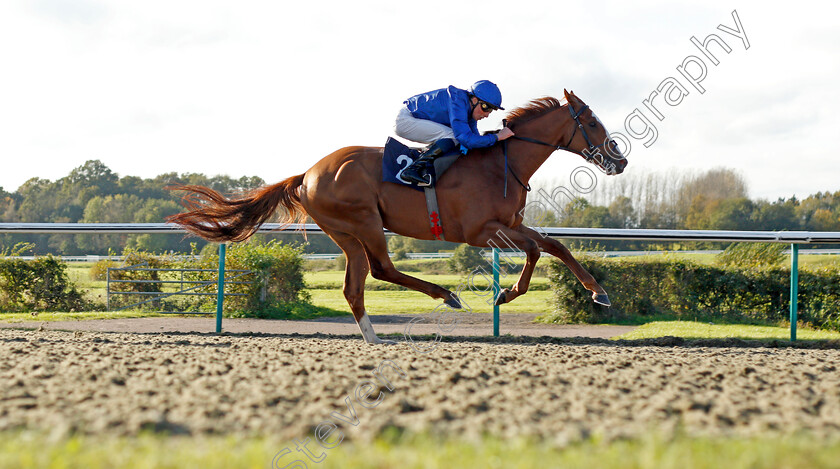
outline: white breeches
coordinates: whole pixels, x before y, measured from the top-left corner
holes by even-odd
[[[413,117],[407,107],[403,106],[399,112],[394,126],[394,130],[397,136],[416,142],[427,144],[431,144],[438,140],[446,138],[454,139],[454,134],[451,128],[433,121]]]

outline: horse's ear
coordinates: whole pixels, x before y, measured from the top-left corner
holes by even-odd
[[[568,91],[564,88],[564,95],[567,102],[569,102],[571,101],[570,92]]]

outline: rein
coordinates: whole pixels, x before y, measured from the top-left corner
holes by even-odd
[[[583,125],[580,121],[580,115],[590,107],[585,104],[579,111],[575,112],[570,102],[569,105],[570,115],[577,125],[576,126],[568,142],[565,146],[557,145],[531,138],[518,136],[514,135],[512,138],[523,141],[551,147],[557,150],[565,150],[579,155],[590,161],[594,159],[590,154],[609,143],[613,140],[608,140],[599,145],[593,145]],[[575,150],[569,147],[573,140],[579,128],[588,146],[588,154]]]
[[[556,145],[536,139],[514,135],[511,138],[522,141],[550,147],[556,150],[565,150],[579,155],[589,162],[594,163],[605,172],[607,171],[603,166],[607,165],[605,158],[598,150],[608,144],[614,145],[614,141],[609,139],[599,145],[593,145],[583,125],[580,121],[580,115],[590,107],[586,104],[576,112],[570,102],[568,105],[571,117],[577,124],[566,146]],[[520,185],[528,191],[531,190],[530,184],[524,184],[509,166],[507,154],[507,139],[503,143],[503,150],[505,161],[505,187],[504,194],[506,199],[507,189],[507,172],[510,168],[511,173]],[[569,147],[576,135],[579,128],[589,148],[582,153]],[[598,161],[595,157],[596,154],[601,156],[601,161]],[[504,121],[502,126],[506,126],[506,121]]]
[[[507,154],[507,143],[506,139],[503,143],[503,152],[505,160],[505,177],[504,196],[505,199],[507,195],[507,176],[508,170],[513,175],[516,180],[527,192],[531,192],[531,188],[530,184],[524,184],[509,165]]]

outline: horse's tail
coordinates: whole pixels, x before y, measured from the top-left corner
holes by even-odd
[[[188,211],[165,218],[169,222],[179,225],[189,232],[205,239],[216,242],[237,241],[244,241],[254,234],[262,224],[268,221],[280,204],[285,208],[286,214],[281,222],[286,223],[305,221],[306,212],[301,203],[298,188],[302,185],[304,174],[285,179],[278,183],[258,188],[236,197],[228,198],[213,189],[196,185],[173,185],[167,189],[186,191],[181,202]]]

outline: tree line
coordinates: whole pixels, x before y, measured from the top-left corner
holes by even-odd
[[[729,169],[717,168],[699,173],[651,173],[640,175],[624,175],[610,179],[585,196],[566,201],[562,211],[548,213],[541,224],[549,226],[611,228],[840,231],[840,191],[815,193],[801,200],[793,196],[772,201],[749,199],[744,177]],[[174,183],[203,185],[224,193],[237,193],[266,185],[260,177],[207,176],[199,173],[165,173],[149,179],[132,176],[118,176],[99,160],[91,160],[55,181],[33,177],[11,194],[0,188],[0,222],[109,223],[158,223],[181,210],[180,194],[164,189]],[[204,241],[182,235],[119,234],[103,235],[86,234],[22,235],[0,234],[0,253],[8,253],[20,242],[35,244],[34,253],[71,255],[120,253],[125,247],[154,252],[187,252],[204,246]],[[306,252],[336,253],[341,251],[325,236],[285,234],[257,236],[307,244]],[[392,250],[427,252],[454,248],[454,244],[393,237],[390,242]],[[600,242],[608,248],[634,248],[639,242]]]
[[[794,196],[773,201],[749,199],[747,183],[739,173],[727,168],[715,168],[698,173],[650,173],[639,175],[624,175],[610,179],[587,195],[570,201],[549,223],[567,227],[669,229],[703,230],[840,231],[840,192],[818,192],[800,200]],[[639,242],[607,243],[607,245],[633,246],[643,244]]]
[[[163,223],[166,216],[180,212],[182,208],[179,202],[181,194],[165,188],[175,183],[203,185],[226,194],[238,193],[265,185],[265,180],[255,176],[235,179],[225,175],[209,176],[199,173],[166,173],[147,179],[134,176],[119,176],[99,160],[90,160],[70,172],[67,176],[54,181],[35,177],[28,180],[13,193],[0,189],[0,221],[26,223]],[[172,234],[13,234],[0,234],[0,253],[10,253],[18,243],[33,243],[32,254],[83,255],[87,254],[106,255],[110,253],[120,254],[126,247],[149,252],[187,252],[204,247],[206,241],[176,233]],[[324,250],[328,252],[341,252],[326,236],[309,236],[308,250]],[[261,238],[280,238],[286,241],[304,242],[302,235],[260,235]]]
[[[622,176],[612,179],[583,198],[569,202],[559,219],[562,226],[577,226],[627,228],[710,230],[779,230],[840,231],[840,193],[818,192],[800,200],[794,196],[773,201],[753,200],[748,197],[746,181],[734,170],[716,167],[701,173],[654,173]]]

